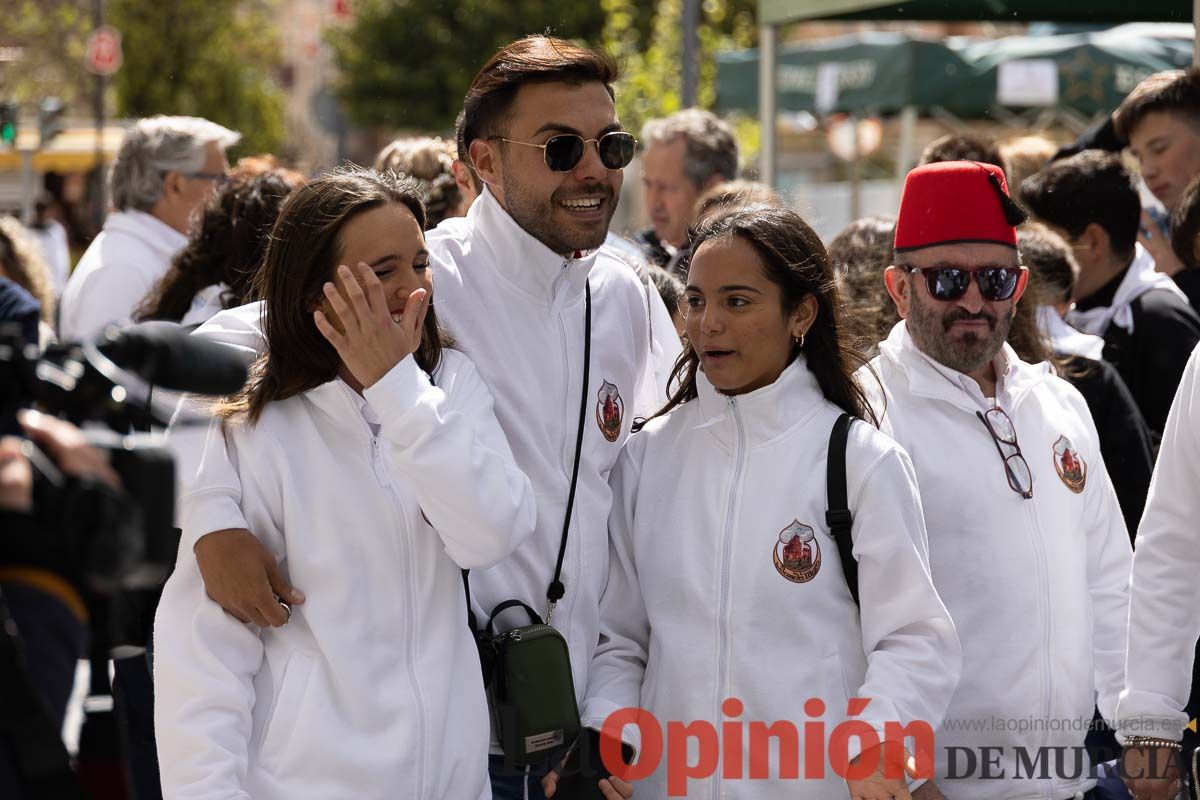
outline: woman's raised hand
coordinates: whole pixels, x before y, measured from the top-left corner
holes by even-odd
[[[394,319],[388,306],[381,282],[370,267],[360,262],[354,271],[344,265],[338,267],[336,281],[324,284],[324,292],[332,317],[321,310],[314,311],[314,320],[319,331],[334,346],[342,361],[353,376],[364,388],[372,386],[398,363],[416,350],[420,343],[422,328],[428,307],[428,292],[421,287],[413,291],[404,304],[404,312]]]

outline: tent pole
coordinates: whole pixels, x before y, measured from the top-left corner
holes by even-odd
[[[915,145],[917,110],[914,106],[905,106],[900,113],[900,136],[895,165],[897,181],[903,182],[914,161],[913,153]]]
[[[695,106],[697,102],[699,45],[698,40],[699,8],[699,0],[684,0],[682,19],[682,58],[683,62],[682,101],[683,108],[689,108]]]
[[[776,152],[776,31],[775,25],[765,24],[759,27],[759,115],[761,131],[760,138],[760,169],[759,180],[774,188],[777,179]]]

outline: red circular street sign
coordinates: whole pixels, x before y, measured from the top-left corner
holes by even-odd
[[[93,74],[104,76],[111,75],[120,69],[123,61],[123,56],[121,44],[121,36],[118,30],[108,25],[103,25],[94,30],[89,37],[87,44],[87,51],[85,63],[87,70]]]

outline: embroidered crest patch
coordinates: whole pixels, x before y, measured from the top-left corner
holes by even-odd
[[[821,563],[821,550],[813,528],[795,520],[781,532],[774,548],[773,559],[777,571],[787,580],[797,583],[809,582],[818,573]]]
[[[608,442],[615,442],[619,437],[621,432],[623,419],[623,403],[617,386],[605,380],[598,393],[598,399],[596,409],[596,418],[599,428]]]
[[[1053,460],[1058,475],[1065,485],[1074,493],[1081,493],[1086,486],[1087,465],[1067,437],[1061,435],[1053,446]]]

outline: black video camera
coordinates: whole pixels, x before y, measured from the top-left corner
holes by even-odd
[[[65,476],[48,456],[28,441],[24,446],[35,471],[34,507],[39,529],[38,543],[17,543],[17,557],[35,548],[34,560],[93,593],[105,595],[160,586],[173,567],[179,539],[174,527],[175,468],[161,433],[176,407],[179,392],[219,395],[236,393],[245,382],[248,363],[238,352],[188,335],[190,329],[172,323],[150,322],[122,329],[110,328],[94,342],[53,346],[39,356],[36,348],[25,344],[19,330],[0,330],[0,425],[15,433],[17,409],[30,406],[83,427],[90,443],[107,451],[125,490],[119,493],[102,482]]]

